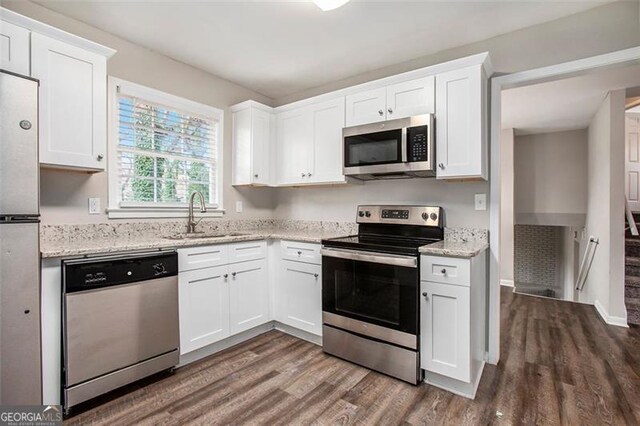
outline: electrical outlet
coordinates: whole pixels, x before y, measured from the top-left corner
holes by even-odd
[[[89,214],[100,214],[100,206],[101,202],[100,198],[89,198],[88,208],[89,212]]]
[[[480,194],[475,194],[475,210],[487,210],[487,205],[486,196],[485,192]]]
[[[243,202],[241,201],[236,201],[236,212],[238,213],[242,213],[243,209]]]

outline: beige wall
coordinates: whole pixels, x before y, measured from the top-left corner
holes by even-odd
[[[587,130],[576,130],[515,137],[514,148],[514,208],[516,215],[522,213],[549,214],[563,213],[574,214],[585,214],[587,206]]]
[[[500,139],[501,147],[501,165],[500,170],[501,188],[500,205],[501,209],[500,216],[500,279],[502,284],[509,285],[514,285],[514,174],[514,129],[502,130]]]
[[[623,89],[609,93],[592,120],[588,130],[588,179],[587,234],[600,240],[580,300],[589,303],[597,303],[611,316],[626,319],[626,311],[624,303],[624,109],[625,95]]]
[[[276,99],[276,105],[283,105],[287,103],[372,80],[486,51],[490,52],[492,62],[496,73],[510,73],[559,63],[632,47],[640,46],[639,1],[618,1],[566,17],[460,47],[450,49],[434,54],[369,72],[282,98]]]
[[[29,2],[2,1],[2,6],[29,17],[115,49],[117,53],[108,61],[108,74],[225,110],[224,138],[224,190],[223,194],[227,217],[266,217],[271,215],[274,207],[274,193],[268,189],[234,189],[227,183],[231,181],[231,115],[228,106],[250,98],[270,105],[271,100],[240,86],[117,37]],[[107,173],[90,174],[61,171],[41,170],[41,211],[43,223],[69,223],[102,222],[107,220],[106,214],[88,215],[88,197],[101,197],[102,207],[106,208],[108,191]],[[236,200],[243,200],[244,212],[240,215],[235,213]]]

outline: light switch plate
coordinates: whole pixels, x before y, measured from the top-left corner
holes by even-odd
[[[101,202],[100,198],[89,198],[88,208],[89,212],[89,214],[100,214],[100,208]]]
[[[487,205],[486,196],[485,192],[480,194],[475,194],[475,210],[487,210]]]
[[[237,213],[241,213],[243,210],[243,202],[241,201],[236,201],[236,211]]]

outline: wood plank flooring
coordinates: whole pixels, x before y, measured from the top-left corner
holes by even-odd
[[[640,328],[625,329],[606,325],[591,306],[515,294],[508,289],[502,289],[502,353],[500,365],[485,368],[476,399],[472,401],[428,385],[413,386],[324,354],[320,347],[276,331],[270,332],[198,362],[179,369],[174,374],[164,373],[108,395],[76,411],[66,424],[142,425],[227,424],[303,425],[310,424],[377,424],[386,425],[451,424],[455,425],[574,424],[600,425],[611,424],[640,424]]]

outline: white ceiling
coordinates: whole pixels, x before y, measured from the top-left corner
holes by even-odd
[[[611,0],[526,1],[520,0],[421,1],[385,0],[353,0],[343,7],[329,12],[323,12],[308,0],[280,1],[242,1],[90,0],[78,1],[36,0],[41,5],[251,89],[275,99],[362,73],[509,32],[572,14],[606,3]]]
[[[640,86],[640,66],[631,66],[623,68],[616,68],[582,76],[502,91],[502,129],[508,129],[512,128],[520,135],[580,129],[586,128],[609,91]]]

